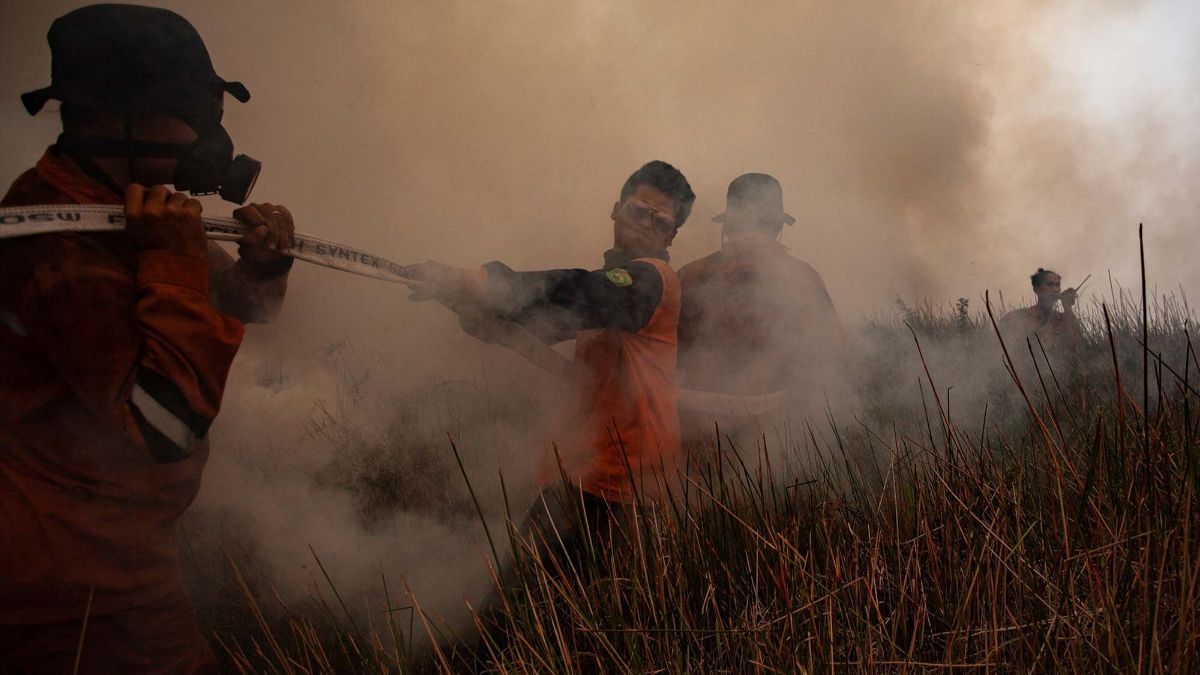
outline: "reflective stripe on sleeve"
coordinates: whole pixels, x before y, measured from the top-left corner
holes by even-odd
[[[164,406],[156,400],[140,385],[134,385],[131,397],[131,402],[138,410],[145,421],[186,455],[190,450],[197,440],[187,423],[177,417]]]

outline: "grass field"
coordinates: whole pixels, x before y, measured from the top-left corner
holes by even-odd
[[[1035,343],[1000,345],[986,312],[962,302],[945,308],[904,306],[858,325],[834,398],[824,410],[794,411],[790,419],[721,433],[689,448],[692,471],[669,503],[637,510],[627,544],[590,546],[580,569],[546,569],[504,523],[505,496],[471,449],[489,442],[486,430],[454,444],[415,444],[404,438],[415,413],[401,409],[388,442],[359,445],[349,433],[317,480],[351,496],[367,529],[388,513],[416,509],[475,530],[484,561],[516,551],[516,575],[503,589],[504,609],[478,645],[472,623],[424,609],[420,592],[409,596],[401,579],[380,578],[373,601],[341,594],[333,573],[316,561],[312,595],[301,603],[278,598],[246,547],[243,556],[192,552],[193,584],[220,599],[220,612],[201,613],[231,669],[246,672],[642,672],[953,671],[1194,672],[1200,668],[1200,508],[1197,503],[1200,366],[1192,337],[1196,322],[1183,300],[1169,296],[1150,303],[1144,331],[1140,301],[1115,288],[1103,303],[1084,308],[1085,341],[1072,350]],[[479,389],[469,404],[491,410],[488,424],[519,425],[519,406],[496,389]],[[415,472],[436,476],[445,496],[433,503],[404,480]]]

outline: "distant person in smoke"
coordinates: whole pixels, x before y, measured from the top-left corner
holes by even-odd
[[[622,524],[634,503],[653,503],[674,473],[680,451],[676,383],[677,330],[681,293],[678,278],[668,263],[668,250],[689,215],[695,196],[685,176],[665,161],[652,161],[628,176],[611,211],[614,241],[600,268],[517,272],[496,261],[470,271],[429,262],[408,267],[414,300],[437,300],[459,311],[465,329],[484,340],[504,343],[495,330],[496,323],[521,326],[547,344],[576,339],[575,358],[566,371],[568,392],[539,476],[543,490],[520,530],[533,536],[549,568],[578,556],[586,539],[621,538]],[[580,528],[585,518],[591,536]]]
[[[205,434],[218,411],[229,367],[243,339],[243,322],[266,321],[280,308],[292,260],[280,254],[292,244],[293,222],[286,208],[264,203],[239,208],[234,215],[255,228],[242,240],[237,261],[205,239],[200,202],[183,192],[220,194],[241,204],[259,170],[253,159],[233,157],[233,145],[221,125],[224,93],[246,102],[246,87],[217,77],[201,37],[185,19],[164,9],[100,4],[73,11],[53,22],[48,35],[52,56],[52,85],[21,97],[32,115],[50,99],[61,100],[62,134],[37,163],[14,182],[1,205],[70,204],[124,205],[128,228],[122,233],[64,233],[3,240],[0,244],[0,590],[0,673],[66,673],[217,672],[217,661],[197,625],[182,582],[174,522],[195,497],[209,450]]]
[[[772,175],[749,172],[734,179],[728,187],[726,210],[712,219],[724,226],[721,250],[683,266],[679,272],[682,289],[679,346],[683,384],[688,388],[734,394],[766,394],[781,390],[797,390],[811,383],[819,368],[833,365],[841,351],[845,334],[821,276],[810,264],[792,256],[780,241],[784,226],[794,224],[796,219],[784,211],[782,187]],[[705,421],[711,431],[712,419]]]
[[[1030,278],[1037,301],[1033,306],[1013,310],[1005,314],[998,323],[999,331],[1006,341],[1024,343],[1026,339],[1036,334],[1044,341],[1054,345],[1077,344],[1082,338],[1082,328],[1073,310],[1077,297],[1077,288],[1061,290],[1062,280],[1060,274],[1040,267]],[[1061,301],[1063,311],[1057,311],[1057,305]]]

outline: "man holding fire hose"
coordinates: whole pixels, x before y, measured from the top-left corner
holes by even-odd
[[[124,204],[127,228],[118,233],[64,233],[0,240],[0,562],[0,672],[216,672],[216,662],[195,621],[181,580],[174,522],[194,498],[208,453],[206,433],[219,408],[228,371],[243,337],[243,323],[269,320],[283,301],[291,259],[280,254],[292,244],[293,223],[286,208],[263,203],[240,207],[234,215],[253,228],[241,243],[238,261],[204,238],[200,202],[185,195],[218,193],[230,202],[243,203],[258,174],[259,162],[233,154],[233,143],[220,125],[225,92],[244,103],[250,96],[243,84],[218,78],[200,36],[184,18],[163,9],[98,4],[74,11],[54,21],[48,35],[52,56],[52,85],[21,97],[32,115],[50,98],[62,101],[63,134],[33,168],[18,178],[0,204]]]
[[[580,528],[582,518],[596,537],[621,539],[623,517],[632,505],[656,500],[665,481],[673,480],[680,450],[676,382],[677,331],[681,297],[678,277],[668,264],[667,250],[690,213],[695,196],[684,175],[666,162],[652,161],[628,177],[610,214],[615,239],[599,270],[567,269],[517,273],[497,261],[473,270],[455,269],[432,261],[407,268],[414,300],[437,300],[458,311],[467,332],[489,341],[511,344],[509,326],[516,323],[548,344],[576,338],[575,361],[562,370],[569,382],[569,391],[538,479],[544,489],[522,527],[523,534],[532,534],[549,569],[555,568],[548,558],[577,557],[587,536]],[[550,489],[565,481],[565,495]]]

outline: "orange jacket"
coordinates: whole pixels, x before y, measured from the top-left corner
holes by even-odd
[[[143,605],[168,595],[181,585],[174,522],[196,495],[208,451],[205,434],[219,407],[228,370],[243,336],[241,323],[214,310],[208,302],[208,267],[204,260],[161,250],[135,251],[121,233],[88,235],[68,233],[0,241],[0,582],[0,624],[25,624],[81,618],[92,594],[91,613],[99,615]],[[13,184],[2,205],[45,203],[117,203],[121,200],[51,152]]]
[[[583,491],[611,501],[626,503],[659,498],[661,484],[676,477],[680,447],[680,432],[677,407],[677,332],[681,295],[678,277],[665,261],[641,257],[633,262],[651,266],[658,275],[662,291],[646,323],[636,330],[613,326],[580,330],[576,335],[575,361],[577,368],[552,439],[558,449],[557,456],[548,454],[539,474],[543,485],[554,484],[564,477]]]
[[[680,447],[676,381],[677,332],[681,297],[679,277],[662,258],[632,258],[616,249],[606,252],[604,267],[598,270],[566,269],[518,273],[497,262],[487,264],[483,309],[501,318],[519,323],[548,343],[576,339],[574,375],[553,432],[548,438],[558,450],[558,456],[548,452],[538,478],[543,485],[556,483],[563,477],[587,493],[610,500],[633,504],[638,498],[656,499],[661,481],[675,479]]]
[[[683,293],[679,332],[680,367],[686,379],[685,386],[711,391],[746,394],[767,393],[802,383],[806,369],[836,357],[844,338],[838,316],[820,275],[808,264],[789,255],[778,241],[728,241],[722,250],[687,264],[679,272]]]

